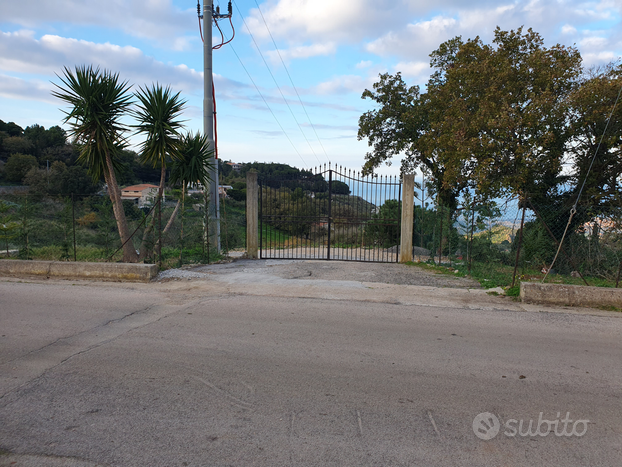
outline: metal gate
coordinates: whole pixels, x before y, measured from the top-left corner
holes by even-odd
[[[283,259],[315,259],[381,262],[397,262],[401,224],[401,184],[398,177],[384,176],[363,176],[359,173],[329,164],[291,176],[260,178],[259,240],[260,258]]]

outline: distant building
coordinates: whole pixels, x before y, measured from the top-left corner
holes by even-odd
[[[227,196],[227,190],[231,189],[234,187],[227,185],[219,185],[218,189],[219,191],[219,197],[222,198],[226,198]],[[196,188],[188,191],[189,194],[203,194],[203,188],[202,184],[198,183],[197,182]]]
[[[241,169],[242,165],[242,164],[230,162],[227,162],[226,164],[232,167],[233,170],[238,171]]]
[[[222,198],[226,198],[227,196],[227,190],[231,189],[234,187],[227,185],[219,185],[219,196]]]
[[[121,190],[121,196],[122,200],[126,200],[134,202],[139,208],[151,206],[157,197],[158,190],[158,186],[150,184],[142,184],[126,187]]]

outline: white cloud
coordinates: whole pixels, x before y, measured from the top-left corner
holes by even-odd
[[[366,48],[368,52],[381,56],[418,57],[422,55],[426,55],[442,42],[454,36],[456,31],[457,21],[452,18],[438,16],[429,21],[425,21],[407,25],[405,29],[398,33],[390,32],[378,39],[367,44]]]
[[[375,80],[370,77],[365,78],[357,75],[344,75],[342,76],[335,77],[319,84],[313,88],[315,93],[322,95],[334,95],[354,93],[361,94],[366,88],[370,88]]]
[[[318,56],[322,56],[331,55],[335,53],[337,49],[335,42],[329,42],[327,43],[318,43],[306,46],[295,46],[287,49],[276,51],[277,50],[268,51],[267,54],[272,62],[280,64],[279,53],[283,61],[287,62],[293,59],[303,59]]]
[[[192,7],[186,10],[174,7],[171,0],[107,0],[103,2],[99,0],[21,0],[17,1],[4,1],[0,3],[0,17],[4,23],[12,23],[28,28],[35,28],[44,24],[56,23],[89,26],[102,26],[121,30],[128,35],[155,40],[161,45],[173,48],[188,45],[174,37],[187,35],[189,30],[197,27],[196,9]]]
[[[590,37],[587,37],[581,40],[579,44],[581,48],[591,49],[598,48],[602,49],[604,47],[608,44],[608,40],[603,37],[594,36]]]
[[[428,62],[400,62],[395,65],[395,72],[401,72],[403,76],[407,78],[418,79],[418,81],[425,81],[430,74],[430,67]]]
[[[52,84],[48,82],[37,80],[27,80],[11,76],[0,74],[0,96],[13,99],[22,100],[31,100],[41,102],[45,102],[53,104],[58,104],[58,100],[51,95]]]
[[[457,36],[461,36],[465,39],[479,37],[485,42],[491,42],[496,25],[506,30],[522,27],[526,30],[530,27],[541,34],[548,46],[560,42],[565,45],[580,43],[579,47],[582,53],[592,53],[594,47],[599,47],[609,55],[620,50],[619,38],[613,37],[593,37],[594,33],[588,38],[582,37],[578,31],[590,26],[590,22],[610,19],[622,15],[622,3],[605,2],[585,4],[578,4],[569,0],[533,0],[528,2],[519,0],[513,3],[497,5],[487,8],[481,2],[475,5],[461,6],[456,5],[455,9],[447,8],[443,14],[429,19],[415,21],[409,24],[398,25],[378,38],[369,42],[366,46],[366,50],[381,57],[395,57],[407,62],[428,60],[428,54],[443,42]],[[615,28],[610,28],[609,33],[617,34]]]
[[[145,55],[141,50],[130,46],[120,46],[108,43],[102,44],[52,35],[46,35],[37,40],[29,30],[13,33],[0,32],[0,69],[13,72],[46,75],[53,77],[54,73],[61,73],[64,66],[71,69],[76,65],[91,64],[120,73],[121,78],[137,85],[145,85],[156,81],[187,92],[202,88],[203,84],[202,73],[183,65],[173,65],[165,64]]]
[[[356,64],[356,68],[359,69],[363,69],[371,67],[371,66],[373,63],[372,61],[368,60],[363,60]]]
[[[405,10],[409,10],[413,1],[405,0],[343,0],[339,1],[329,0],[274,0],[265,2],[260,6],[263,17],[256,8],[252,9],[246,22],[252,33],[259,39],[267,39],[269,35],[263,20],[265,19],[273,36],[297,43],[309,41],[313,42],[334,41],[354,43],[363,38],[374,37],[391,26],[394,21],[402,16]]]

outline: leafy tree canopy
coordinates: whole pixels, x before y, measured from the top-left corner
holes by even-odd
[[[371,90],[365,90],[362,97],[372,99],[379,107],[362,115],[359,121],[358,139],[367,139],[373,151],[367,154],[364,170],[369,173],[395,156],[403,156],[402,171],[422,170],[430,175],[441,204],[454,208],[459,193],[469,186],[485,197],[494,197],[505,192],[520,193],[543,191],[559,182],[563,155],[569,144],[568,123],[569,119],[568,96],[576,88],[582,60],[576,48],[557,45],[546,49],[540,35],[531,30],[503,31],[497,27],[493,44],[485,44],[478,38],[464,41],[459,36],[442,44],[431,55],[431,65],[434,70],[424,94],[415,86],[407,87],[399,72],[395,75],[383,74]]]

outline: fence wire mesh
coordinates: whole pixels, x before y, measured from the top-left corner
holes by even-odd
[[[70,261],[118,261],[122,259],[121,243],[111,201],[108,196],[75,194],[69,197],[46,196],[17,193],[12,194],[2,193],[0,197],[0,256],[13,258]],[[196,193],[186,196],[182,210],[179,193],[175,197],[167,196],[161,207],[161,221],[157,202],[140,208],[132,202],[124,201],[123,205],[132,244],[144,262],[162,262],[165,268],[187,263],[206,263],[218,258],[204,233],[206,220],[203,195]],[[245,246],[245,201],[223,200],[221,204],[221,247],[224,253]],[[161,238],[161,250],[157,247]]]
[[[619,287],[622,268],[622,206],[611,204],[606,208],[583,205],[578,206],[553,269],[549,271],[570,216],[572,202],[535,201],[530,197],[524,202],[512,199],[483,203],[463,198],[455,211],[439,206],[425,192],[417,191],[414,210],[413,260],[434,263],[471,276],[490,286],[508,286],[524,280],[543,280],[548,271],[547,282]],[[74,261],[120,261],[122,257],[117,226],[109,197],[99,195],[47,196],[3,192],[0,196],[0,256],[27,259]],[[123,202],[134,249],[141,251],[141,261],[159,262],[157,240],[162,238],[161,259],[165,268],[188,263],[205,263],[215,259],[214,250],[206,241],[204,199],[200,193],[186,195],[183,211],[178,205],[180,194],[168,194],[162,206],[162,222],[160,227],[157,209],[141,208],[130,202]],[[353,210],[353,199],[365,205],[365,216],[356,216],[356,233],[347,222],[335,230],[330,242],[353,251],[358,247],[373,248],[378,258],[391,261],[396,257],[399,243],[400,190],[375,200],[369,200],[353,185],[349,194],[338,193],[333,196],[337,214],[344,205]],[[313,245],[326,248],[327,227],[321,212],[319,217],[295,226],[295,219],[276,218],[265,223],[261,232],[262,248],[276,251],[275,258],[294,245]],[[221,202],[221,246],[224,253],[245,247],[246,238],[245,201],[226,198]],[[264,185],[261,189],[264,202],[282,206],[279,200],[285,192],[294,197],[295,189]],[[343,177],[336,180],[346,184],[350,181]],[[298,199],[292,206],[304,206]],[[351,253],[348,258],[362,260]]]
[[[550,268],[561,241],[573,207],[571,202],[535,202],[528,195],[523,203],[517,199],[499,200],[483,203],[464,198],[455,212],[434,204],[434,200],[419,196],[414,218],[413,253],[416,260],[434,262],[474,276],[487,285],[516,285],[522,280],[540,281],[546,277],[546,281],[599,286],[619,286],[622,265],[622,208],[613,206],[606,209],[595,210],[592,206],[578,206],[567,233],[554,267]]]

